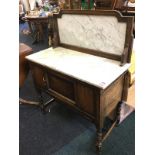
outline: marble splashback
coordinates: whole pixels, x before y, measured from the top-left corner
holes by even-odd
[[[61,18],[58,18],[58,26],[59,30],[60,42],[63,43],[81,47],[100,51],[114,54],[121,55],[124,49],[125,40],[126,32],[126,27],[127,27],[126,23],[124,23],[118,22],[117,18],[114,16],[105,16],[83,15],[63,14]]]

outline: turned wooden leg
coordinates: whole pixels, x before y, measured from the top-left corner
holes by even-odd
[[[98,132],[97,131],[97,136],[96,145],[96,149],[99,153],[101,151],[102,147],[102,131]]]
[[[31,33],[32,34],[33,33],[32,26],[30,21],[28,21],[29,30]]]

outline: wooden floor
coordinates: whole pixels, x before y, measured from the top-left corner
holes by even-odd
[[[129,87],[128,97],[127,104],[133,107],[135,107],[135,84],[134,82],[130,88]]]

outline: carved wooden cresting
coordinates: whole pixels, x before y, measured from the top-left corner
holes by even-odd
[[[123,17],[119,12],[113,11],[91,11],[63,10],[58,15],[54,15],[53,20],[54,29],[53,36],[54,48],[49,48],[26,57],[29,62],[32,72],[35,84],[38,92],[45,91],[57,100],[78,111],[82,115],[93,122],[96,126],[97,134],[96,146],[99,151],[101,149],[102,143],[115,125],[119,120],[119,112],[121,103],[126,101],[128,89],[128,70],[130,63],[132,41],[133,17]],[[110,119],[111,124],[107,128],[106,123]]]

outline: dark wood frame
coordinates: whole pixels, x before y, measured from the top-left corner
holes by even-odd
[[[86,53],[111,59],[120,61],[122,66],[123,65],[126,63],[129,63],[131,58],[131,53],[133,37],[133,21],[134,21],[133,17],[127,16],[122,16],[122,14],[121,13],[117,11],[107,10],[70,10],[63,10],[58,14],[54,14],[53,18],[54,22],[54,32],[55,36],[53,41],[54,43],[54,47],[60,46],[74,50],[75,50]],[[118,21],[119,22],[123,22],[127,23],[126,35],[124,49],[123,53],[121,56],[105,52],[98,51],[96,50],[88,49],[76,46],[64,44],[60,42],[59,36],[59,32],[58,27],[57,18],[61,18],[63,14],[70,14],[87,15],[100,15],[100,16],[104,15],[109,16],[113,16],[117,17]]]
[[[52,69],[33,62],[29,60],[30,67],[33,75],[34,83],[38,92],[41,94],[42,90],[46,92],[53,97],[60,103],[64,103],[69,107],[77,111],[84,117],[88,119],[93,122],[96,127],[97,138],[96,142],[96,146],[97,150],[101,151],[102,144],[111,131],[120,120],[120,116],[121,104],[127,101],[128,90],[129,84],[129,74],[127,70],[122,74],[110,84],[107,88],[103,89],[88,83],[82,81],[78,79]],[[66,10],[57,15],[54,15],[53,20],[54,32],[53,37],[54,47],[60,46],[75,50],[82,52],[109,58],[120,61],[122,65],[123,64],[130,61],[131,53],[130,48],[132,40],[132,23],[133,19],[130,17],[124,17],[119,13],[115,11],[88,11],[84,10],[80,12],[76,10],[72,11]],[[106,53],[102,54],[98,51],[86,49],[80,47],[65,45],[60,43],[59,36],[57,21],[57,18],[61,18],[63,13],[72,14],[81,14],[85,15],[89,14],[96,15],[113,15],[117,17],[118,21],[123,22],[127,22],[128,26],[127,27],[127,31],[124,53],[120,57]],[[111,119],[111,124],[109,128],[105,130],[105,124],[107,117]]]

